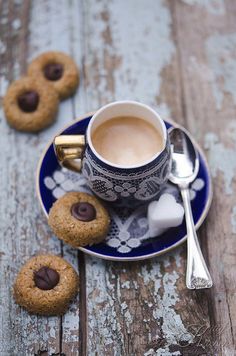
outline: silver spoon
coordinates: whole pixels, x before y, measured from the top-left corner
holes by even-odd
[[[171,182],[178,185],[180,189],[185,210],[185,215],[187,231],[187,261],[186,284],[187,288],[192,289],[212,288],[213,283],[200,248],[193,219],[190,201],[189,184],[195,180],[199,170],[199,161],[198,154],[188,134],[184,129],[176,128],[171,128],[169,131],[172,155],[172,166],[170,176],[169,178]]]

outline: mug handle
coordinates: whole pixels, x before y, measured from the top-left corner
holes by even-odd
[[[54,138],[54,147],[55,153],[60,164],[64,167],[76,172],[80,172],[81,170],[82,165],[81,164],[85,148],[85,136],[83,135],[61,135]]]

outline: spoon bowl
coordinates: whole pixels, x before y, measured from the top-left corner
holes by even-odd
[[[181,129],[176,127],[169,130],[169,136],[171,145],[172,165],[170,176],[169,175],[169,180],[175,184],[186,186],[184,185],[189,184],[194,181],[198,173],[199,169],[199,159],[197,151],[194,146],[190,137],[186,130],[181,128]]]

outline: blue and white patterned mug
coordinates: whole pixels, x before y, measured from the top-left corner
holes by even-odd
[[[89,123],[85,136],[81,135],[65,135],[57,136],[54,141],[54,147],[58,160],[63,166],[76,171],[82,171],[83,175],[87,178],[89,187],[97,196],[106,201],[120,203],[134,202],[143,203],[149,201],[156,197],[167,180],[170,172],[170,147],[168,135],[166,127],[163,121],[155,111],[146,105],[133,101],[117,101],[103,107],[95,113]],[[111,163],[102,157],[95,149],[92,142],[91,135],[98,126],[108,120],[119,116],[131,116],[143,119],[154,125],[161,134],[164,143],[162,151],[157,153],[149,160],[143,164],[127,167]]]

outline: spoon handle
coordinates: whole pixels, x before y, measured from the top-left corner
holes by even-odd
[[[186,281],[186,285],[188,289],[199,289],[208,288],[212,287],[213,283],[200,248],[193,219],[191,206],[190,201],[190,196],[188,187],[186,188],[181,188],[181,193],[184,205],[185,211],[185,215],[187,231],[187,264]]]

